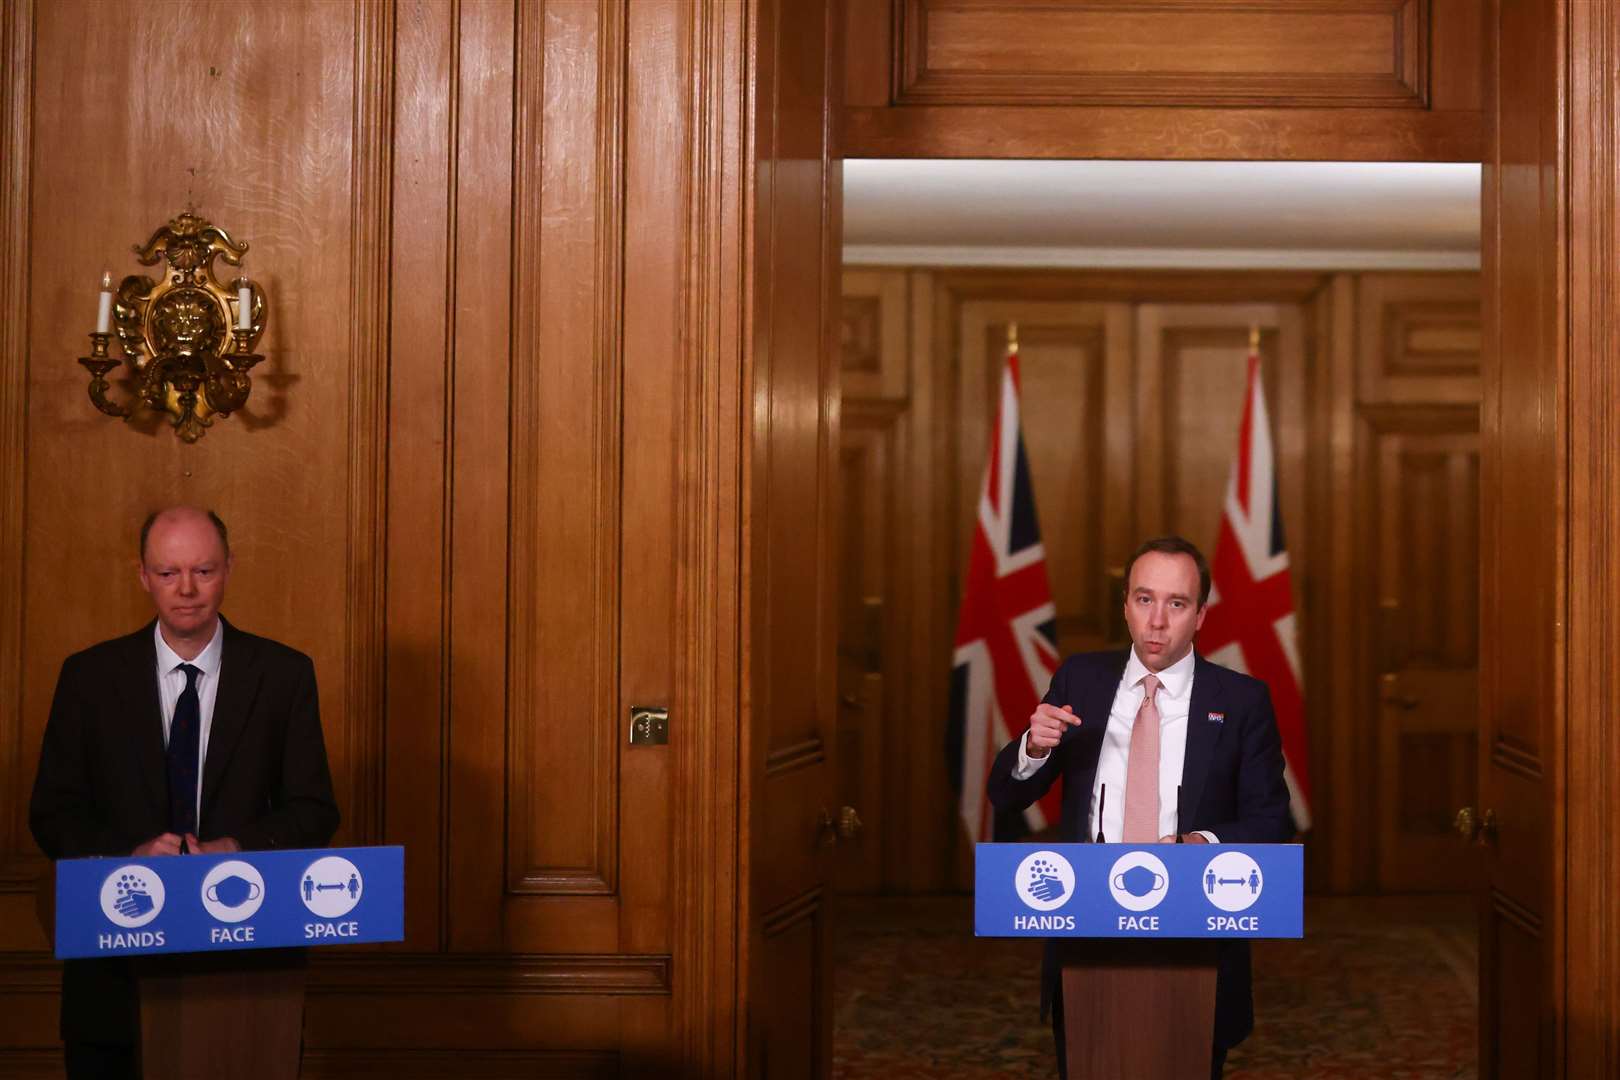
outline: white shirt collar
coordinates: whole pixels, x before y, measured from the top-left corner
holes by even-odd
[[[189,661],[182,658],[171,648],[163,637],[160,624],[154,624],[154,634],[159,673],[166,675],[174,671],[180,664],[189,663],[199,669],[205,676],[213,677],[218,674],[222,658],[223,620],[218,620],[214,634],[205,648],[197,657]]]
[[[1190,650],[1183,658],[1156,674],[1160,682],[1160,693],[1177,700],[1189,691],[1194,672],[1196,660],[1195,650]],[[1133,644],[1123,676],[1123,685],[1134,688],[1139,685],[1143,678],[1153,673],[1140,661]]]

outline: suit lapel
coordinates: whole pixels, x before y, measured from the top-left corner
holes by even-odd
[[[1211,721],[1210,715],[1221,712],[1222,688],[1219,668],[1200,655],[1195,655],[1194,679],[1188,717],[1178,819],[1183,833],[1199,828],[1193,817],[1199,806],[1215,748],[1225,724]]]
[[[1093,840],[1097,832],[1087,820],[1096,777],[1098,762],[1113,704],[1129,655],[1127,650],[1110,655],[1096,668],[1089,684],[1081,690],[1080,700],[1073,703],[1082,720],[1080,727],[1072,730],[1079,744],[1071,753],[1077,752],[1073,796],[1066,794],[1066,801],[1072,800],[1076,819],[1072,824],[1072,835],[1082,842]]]
[[[154,621],[141,630],[126,637],[123,652],[124,671],[120,674],[118,690],[127,703],[130,721],[124,728],[129,738],[136,767],[144,779],[160,820],[168,817],[168,778],[161,703],[158,680]]]
[[[222,618],[224,633],[219,684],[210,727],[206,760],[203,767],[200,826],[203,822],[221,783],[225,769],[251,714],[262,676],[255,640],[234,628]]]

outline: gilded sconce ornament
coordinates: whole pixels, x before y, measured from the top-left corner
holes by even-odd
[[[133,249],[143,267],[166,261],[167,270],[160,281],[140,274],[124,277],[113,294],[110,271],[103,275],[97,330],[91,334],[91,355],[78,360],[90,373],[89,398],[103,414],[128,420],[141,406],[164,413],[182,441],[193,444],[215,420],[245,406],[251,390],[250,369],[264,358],[254,351],[265,327],[266,297],[257,284],[242,276],[223,286],[214,275],[215,259],[237,267],[250,245],[236,242],[222,229],[186,210]],[[133,374],[134,400],[124,404],[109,399],[107,376],[120,362],[108,355],[109,342],[115,332]]]

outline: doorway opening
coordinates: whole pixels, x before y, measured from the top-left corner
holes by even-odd
[[[1023,434],[1062,654],[1127,645],[1120,609],[1124,559],[1142,538],[1176,531],[1212,551],[1241,418],[1251,334],[1255,331],[1273,437],[1308,736],[1307,939],[1255,948],[1256,1033],[1228,1059],[1248,1077],[1388,1070],[1392,1047],[1446,1076],[1475,1074],[1478,984],[1474,899],[1478,861],[1451,830],[1455,810],[1476,804],[1481,356],[1478,165],[1327,163],[852,161],[845,163],[837,757],[842,805],[856,808],[865,829],[839,854],[834,1075],[855,1080],[932,1056],[954,1076],[1053,1076],[1049,1028],[1037,1018],[1039,946],[971,937],[971,844],[960,811],[945,734],[957,612],[1010,327],[1018,327]],[[1354,1028],[1324,1029],[1333,1014]]]

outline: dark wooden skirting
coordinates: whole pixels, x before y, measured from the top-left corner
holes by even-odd
[[[312,996],[350,994],[373,994],[554,993],[664,995],[671,993],[671,957],[660,955],[482,955],[448,956],[397,954],[378,954],[365,956],[318,957],[312,967],[309,992]]]

